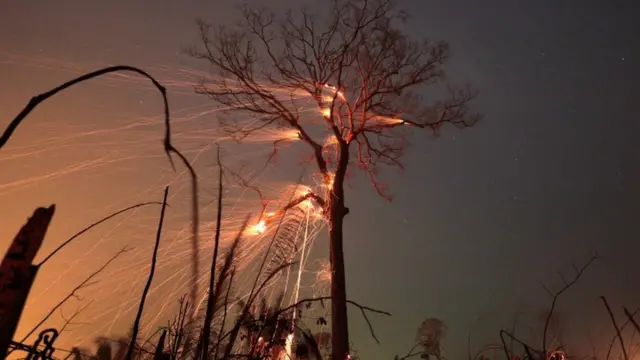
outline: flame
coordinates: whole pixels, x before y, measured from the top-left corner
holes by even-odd
[[[312,189],[308,186],[300,184],[299,186],[298,184],[297,195],[297,196],[302,197],[309,195],[311,192],[312,194]]]
[[[252,227],[253,232],[256,234],[261,234],[265,232],[267,227],[266,228],[266,223],[264,219],[262,219],[256,224]]]
[[[284,354],[281,355],[281,360],[286,359],[292,359],[292,352],[293,338],[294,334],[292,333],[287,335],[285,343],[285,349]]]
[[[400,124],[407,124],[404,120],[400,118],[386,117],[380,117],[381,122],[391,125]]]
[[[322,115],[326,118],[330,118],[331,114],[331,109],[327,108],[322,108],[321,111]]]
[[[324,185],[327,189],[331,189],[333,186],[335,178],[335,174],[331,173],[330,173],[326,175],[328,179],[325,180],[325,184]]]
[[[329,84],[324,84],[324,87],[331,90],[334,94],[337,94],[337,97],[342,100],[345,101],[345,97],[343,92],[337,89],[336,87]],[[327,101],[332,101],[333,99],[333,97],[327,97],[330,99]]]
[[[299,131],[295,130],[289,130],[285,131],[285,139],[293,141],[296,140],[301,140],[302,138],[302,137]]]
[[[314,207],[314,205],[311,199],[306,199],[300,204],[302,205],[308,210],[312,210]]]

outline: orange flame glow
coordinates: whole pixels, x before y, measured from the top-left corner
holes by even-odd
[[[337,94],[337,97],[342,100],[345,101],[345,97],[342,91],[340,91],[334,86],[327,84],[325,84],[324,87],[331,90],[334,94]],[[333,99],[333,97],[327,97],[330,99],[327,101],[332,101]]]
[[[267,228],[265,220],[262,219],[256,224],[252,227],[253,233],[256,234],[261,234],[265,232]]]
[[[300,140],[302,139],[302,137],[299,131],[295,130],[287,130],[286,132],[285,130],[285,135],[284,139],[291,140],[291,141]]]
[[[326,189],[331,189],[333,186],[335,178],[335,174],[331,173],[329,173],[328,175],[327,173],[327,178],[325,181],[324,187],[328,188]]]

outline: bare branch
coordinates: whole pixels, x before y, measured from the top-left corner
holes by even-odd
[[[625,315],[627,316],[627,320],[620,326],[620,331],[624,330],[628,324],[632,323],[634,316],[638,313],[639,309],[637,309],[632,313],[631,313],[625,308],[623,308],[624,310]],[[613,337],[609,344],[607,349],[607,353],[605,357],[605,360],[609,360],[613,346],[613,345],[618,337],[617,332]]]
[[[17,128],[22,122],[38,105],[59,93],[75,85],[110,73],[121,72],[132,72],[149,79],[162,96],[164,107],[164,119],[165,131],[163,143],[165,152],[174,171],[175,171],[175,165],[171,156],[172,153],[178,157],[189,172],[191,177],[192,217],[191,241],[192,249],[192,287],[191,296],[194,303],[197,292],[198,258],[199,211],[198,208],[198,185],[197,176],[194,169],[186,158],[178,149],[174,147],[171,138],[171,131],[170,112],[168,98],[166,92],[166,88],[159,83],[156,79],[146,72],[138,68],[124,65],[118,65],[100,69],[73,79],[47,92],[38,95],[32,98],[26,106],[10,123],[0,137],[0,149],[2,149]]]
[[[628,354],[625,345],[623,337],[621,333],[620,327],[618,325],[614,315],[605,297],[604,296],[600,296],[600,297],[604,304],[609,315],[613,325],[616,331],[616,333],[620,343],[624,358],[624,360],[629,360]]]
[[[379,340],[375,334],[372,324],[369,319],[366,313],[366,311],[388,316],[393,316],[388,312],[361,305],[351,300],[346,300],[347,303],[357,307],[361,312],[364,318],[368,325],[371,334],[374,339],[378,343],[380,343]],[[287,307],[278,310],[277,314],[284,313],[293,309],[296,309],[300,306],[304,304],[316,302],[321,302],[325,300],[330,300],[333,298],[330,296],[323,296],[325,297],[320,297],[301,300]]]
[[[141,319],[143,313],[147,295],[149,291],[154,276],[157,259],[157,255],[159,247],[167,202],[168,192],[169,186],[165,187],[160,217],[158,225],[154,248],[153,250],[149,275],[142,294],[137,313],[132,330],[131,339],[126,355],[125,360],[131,360],[132,358]]]
[[[65,241],[54,250],[41,261],[37,266],[41,266],[49,260],[58,252],[67,245],[75,239],[80,236],[87,232],[93,228],[107,221],[116,216],[128,211],[145,206],[152,205],[162,205],[162,202],[144,202],[122,209],[111,214],[93,223],[87,227],[78,232]]]
[[[444,99],[426,101],[420,96],[426,86],[440,83],[444,78],[443,66],[449,56],[449,47],[445,42],[416,41],[409,38],[397,25],[405,19],[405,14],[396,8],[396,0],[332,0],[321,14],[303,9],[298,13],[290,11],[281,17],[262,8],[243,7],[241,24],[231,28],[211,25],[199,20],[201,48],[190,51],[192,56],[210,64],[215,74],[196,87],[196,92],[207,96],[218,104],[224,115],[239,115],[221,127],[240,138],[271,129],[284,132],[280,140],[272,141],[273,151],[267,163],[273,160],[280,147],[292,134],[310,148],[327,193],[318,196],[311,193],[291,200],[281,211],[287,210],[303,201],[312,200],[324,208],[325,216],[331,224],[331,248],[333,281],[332,292],[336,292],[332,316],[334,360],[343,360],[348,352],[348,333],[342,249],[342,223],[348,209],[345,203],[344,181],[352,161],[365,173],[380,196],[390,199],[387,188],[379,181],[379,168],[388,166],[403,169],[403,155],[408,143],[406,132],[415,129],[427,129],[437,134],[446,123],[459,128],[471,127],[480,117],[469,113],[468,104],[477,94],[469,88],[455,89],[450,86]]]
[[[83,281],[78,285],[64,298],[59,302],[24,336],[20,342],[23,343],[45,322],[55,313],[55,311],[62,307],[67,301],[75,296],[77,292],[85,288],[89,285],[94,283],[90,281],[99,274],[112,262],[118,257],[123,254],[131,250],[131,248],[127,248],[125,247],[113,256],[102,266],[97,270],[91,274]]]
[[[208,293],[207,307],[205,311],[205,317],[203,326],[203,330],[201,354],[196,354],[203,359],[201,360],[206,360],[209,354],[209,346],[211,327],[211,323],[213,314],[213,310],[216,302],[216,298],[214,295],[214,291],[218,294],[221,290],[220,288],[214,289],[215,279],[215,272],[219,247],[221,230],[222,216],[223,169],[220,158],[220,148],[218,145],[217,150],[217,164],[219,168],[217,203],[217,214],[215,235],[213,255],[210,274]]]
[[[78,316],[87,308],[94,302],[92,300],[85,305],[78,308],[69,318],[65,317],[62,311],[64,309],[60,308],[60,310],[61,318],[65,321],[63,325],[60,329],[59,331],[59,335],[70,325],[85,325],[88,323],[81,323],[73,322],[74,319]]]
[[[586,269],[598,258],[596,254],[592,254],[587,262],[576,273],[573,278],[569,281],[564,281],[564,286],[559,290],[553,294],[553,296],[549,312],[546,318],[543,333],[542,346],[542,350],[546,358],[547,354],[547,335],[550,323],[559,297],[577,282],[583,274]]]

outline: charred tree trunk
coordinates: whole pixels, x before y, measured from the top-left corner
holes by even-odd
[[[331,343],[332,345],[332,360],[346,360],[349,352],[349,342],[347,308],[345,267],[343,249],[343,229],[344,219],[349,210],[345,205],[344,184],[345,176],[349,158],[349,153],[348,144],[342,142],[340,145],[340,151],[337,169],[335,175],[330,198],[330,228],[329,232],[330,250],[330,259],[332,275],[331,282],[332,311],[331,315],[332,331]]]

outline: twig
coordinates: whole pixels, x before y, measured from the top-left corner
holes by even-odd
[[[570,281],[567,282],[563,277],[564,286],[558,291],[552,295],[553,298],[551,304],[549,312],[546,318],[543,333],[542,346],[542,350],[546,359],[547,355],[547,335],[549,326],[558,300],[560,296],[576,283],[580,278],[586,269],[597,259],[597,255],[593,254],[585,264],[582,268],[579,269],[574,266],[576,273],[575,277]],[[544,288],[551,294],[547,287]]]
[[[623,308],[625,314],[636,330],[636,331],[640,332],[640,327],[636,321],[633,314],[632,315],[626,307]],[[635,314],[637,311],[633,313]]]
[[[198,258],[199,211],[198,208],[198,185],[197,176],[192,166],[183,154],[173,146],[171,139],[171,130],[169,105],[165,87],[160,84],[156,79],[146,72],[135,67],[124,65],[117,65],[104,68],[83,75],[69,81],[49,91],[33,97],[25,107],[10,123],[0,137],[0,150],[6,144],[16,129],[22,122],[38,105],[62,91],[75,85],[110,73],[119,72],[134,72],[149,79],[161,94],[164,106],[164,117],[165,133],[163,143],[165,152],[174,172],[176,169],[171,154],[175,154],[183,163],[190,173],[192,189],[192,258],[192,277],[191,301],[195,304],[197,294]]]
[[[623,331],[626,326],[632,321],[633,317],[640,310],[636,309],[631,315],[626,308],[624,308],[625,312],[625,314],[628,318],[620,327],[620,331]],[[605,360],[609,360],[612,349],[616,339],[617,339],[617,333],[610,342],[608,346],[607,354],[605,358]]]
[[[87,227],[78,232],[65,241],[54,250],[43,260],[37,266],[41,266],[49,260],[58,252],[67,245],[75,239],[80,236],[87,232],[93,228],[107,221],[116,216],[128,211],[145,206],[150,205],[163,205],[159,202],[143,202],[120,210],[105,217],[100,220],[93,223]]]
[[[230,276],[229,285],[228,285],[225,297],[223,311],[223,316],[222,321],[220,326],[220,330],[218,333],[217,342],[215,348],[214,359],[217,359],[218,351],[220,344],[224,327],[225,325],[228,313],[228,309],[227,309],[229,301],[229,297],[232,285],[236,270],[235,271],[235,267],[231,272]]]
[[[262,286],[256,291],[260,277],[261,276],[270,252],[277,238],[280,229],[284,221],[284,218],[289,208],[285,208],[281,215],[274,233],[267,248],[248,296],[247,298],[247,302],[242,310],[241,314],[232,329],[229,333],[230,339],[225,349],[223,358],[228,358],[231,354],[232,349],[240,329],[240,319],[245,319],[253,302],[257,297]],[[298,187],[297,185],[288,201],[291,202],[297,191]],[[275,274],[278,271],[274,271],[271,275]],[[299,175],[301,179],[303,174]],[[264,285],[267,282],[263,282]],[[243,227],[247,224],[245,223]]]
[[[532,350],[536,351],[530,347],[530,346],[514,336],[514,335],[504,330],[500,330],[500,336],[502,343],[503,349],[508,360],[512,358],[510,353],[507,347],[506,342],[504,338],[505,335],[509,337],[510,339],[523,346],[524,349],[526,353],[529,358],[529,360],[535,360],[531,352],[531,350]],[[546,359],[546,354],[544,356]]]
[[[420,343],[416,343],[407,353],[408,354],[400,358],[395,359],[398,360],[405,360],[424,353],[423,351],[419,351],[415,352],[413,351],[421,345]]]
[[[223,170],[220,158],[220,148],[218,144],[217,151],[217,162],[219,169],[219,174],[218,178],[219,184],[218,188],[217,211],[217,219],[213,255],[210,273],[210,277],[208,293],[207,307],[205,312],[205,316],[203,328],[202,345],[200,349],[202,354],[197,354],[197,356],[201,356],[202,360],[206,360],[209,352],[209,344],[211,328],[211,324],[215,302],[214,293],[215,273],[220,239],[222,216],[222,201],[223,183],[222,185]],[[216,293],[220,291],[220,289],[216,289]]]
[[[640,333],[640,327],[636,321],[634,317],[634,314],[638,312],[637,309],[632,315],[626,307],[623,307],[624,314],[627,316],[628,320],[632,324],[636,331]]]
[[[377,343],[381,343],[375,334],[372,324],[367,316],[366,311],[384,315],[388,316],[392,316],[391,313],[384,311],[361,305],[351,300],[346,300],[346,303],[350,304],[359,308],[362,314],[368,325],[371,335]],[[323,296],[325,297],[320,297],[308,299],[304,299],[297,302],[276,312],[277,315],[292,309],[296,308],[304,303],[308,303],[327,300],[331,300],[333,298],[330,296]]]
[[[164,191],[164,195],[160,217],[158,225],[155,243],[152,258],[150,271],[147,282],[144,288],[135,320],[132,331],[130,343],[128,347],[127,354],[124,360],[131,360],[137,337],[141,318],[143,313],[145,301],[153,279],[157,259],[157,255],[162,231],[162,227],[167,203],[168,189],[168,185]]]
[[[59,331],[59,336],[66,329],[68,325],[74,325],[79,323],[74,323],[72,322],[75,317],[76,317],[93,303],[93,301],[90,301],[90,302],[76,310],[73,314],[72,316],[67,319],[62,313],[62,309],[60,309],[61,315],[61,316],[65,322]]]
[[[131,250],[131,248],[123,248],[106,262],[103,266],[90,275],[82,282],[77,286],[63,299],[50,310],[45,317],[41,320],[25,335],[21,341],[23,343],[45,322],[51,317],[53,313],[63,305],[71,298],[76,296],[76,292],[90,285],[90,281],[92,279],[101,272],[112,262],[120,255]]]
[[[618,326],[614,315],[605,297],[604,296],[600,296],[600,297],[604,304],[609,315],[613,325],[616,331],[617,336],[620,342],[624,358],[624,360],[629,360],[628,355],[621,332],[619,326]]]

